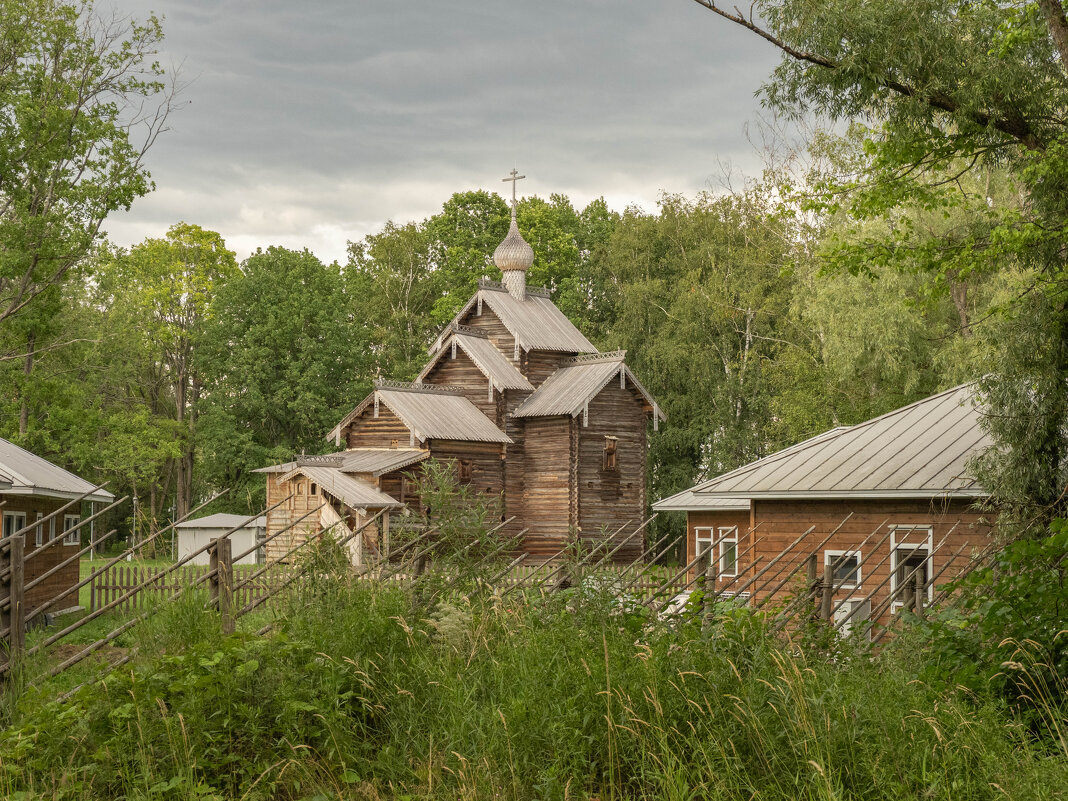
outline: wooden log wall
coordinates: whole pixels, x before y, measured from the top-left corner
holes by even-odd
[[[569,417],[547,417],[543,418],[527,418],[524,422],[524,474],[521,506],[523,524],[530,530],[522,545],[531,558],[544,558],[550,556],[566,544],[569,536],[570,472],[572,457]]]
[[[515,521],[501,532],[506,536],[517,534],[525,525],[524,489],[526,484],[526,463],[524,442],[527,435],[525,420],[513,418],[511,413],[530,396],[531,391],[510,389],[499,395],[497,413],[498,425],[514,442],[506,446],[505,475],[505,517],[515,517]]]
[[[578,436],[577,482],[578,494],[578,524],[583,538],[596,541],[601,539],[603,530],[614,531],[631,519],[635,527],[645,518],[646,444],[647,417],[643,409],[643,400],[638,392],[630,387],[622,388],[616,377],[589,403],[588,423],[583,425],[581,413],[574,421]],[[641,554],[643,543],[637,536],[612,558],[629,563]],[[604,454],[607,435],[616,437],[616,470],[604,470]]]
[[[537,350],[521,353],[519,368],[522,373],[533,386],[538,387],[551,375],[558,370],[562,362],[576,355],[574,352],[560,352]]]
[[[443,460],[470,461],[472,471],[470,485],[472,490],[482,495],[493,497],[500,497],[504,489],[504,462],[502,458],[502,447],[499,443],[465,442],[445,440],[432,440],[430,444],[431,458]]]
[[[36,526],[24,535],[24,552],[26,559],[23,580],[28,583],[68,558],[89,542],[89,526],[79,529],[80,541],[77,545],[68,545],[62,542],[53,544],[36,556],[31,556],[37,549]],[[76,560],[26,592],[26,607],[28,612],[78,583],[80,566]],[[4,495],[5,503],[0,512],[25,514],[26,525],[32,525],[38,514],[45,516],[65,505],[66,501],[33,496]],[[41,542],[46,544],[52,537],[61,534],[64,525],[63,514],[43,525]],[[72,591],[51,607],[52,612],[60,611],[78,605],[78,594]],[[79,515],[79,510],[76,504],[64,514]],[[97,534],[103,534],[97,525]]]
[[[345,433],[346,448],[373,447],[392,447],[395,441],[397,447],[408,447],[410,443],[410,431],[400,419],[384,404],[379,403],[379,416],[375,419],[373,404],[369,405],[362,415],[350,423]]]
[[[325,500],[321,492],[311,494],[311,482],[300,475],[286,482],[280,482],[281,473],[268,474],[267,489],[267,505],[272,506],[293,493],[293,497],[281,506],[271,510],[267,515],[266,534],[267,538],[280,531],[309,511],[318,507]],[[313,513],[290,530],[269,541],[266,546],[266,558],[269,563],[282,557],[286,552],[318,531],[320,527],[320,513]]]
[[[931,544],[932,549],[953,528],[952,533],[930,563],[932,575],[940,570],[953,553],[967,543],[965,554],[977,553],[990,542],[992,516],[974,508],[966,501],[892,500],[857,499],[828,501],[758,500],[753,501],[752,519],[758,525],[756,536],[762,539],[754,552],[755,558],[748,566],[751,572],[758,570],[776,556],[811,525],[816,529],[781,562],[796,566],[852,511],[853,515],[826,544],[819,555],[818,564],[821,573],[825,551],[853,551],[888,517],[888,527],[898,527],[894,539],[898,544]],[[887,527],[882,527],[861,552],[861,582],[852,599],[862,599],[890,576],[892,560],[889,556],[892,541],[888,539],[877,551],[873,548],[886,535]],[[798,591],[804,579],[803,567],[797,579],[781,590],[773,600],[782,600]],[[937,580],[939,585],[950,581],[966,563],[963,556]],[[890,586],[889,581],[872,600],[875,606],[889,598]],[[835,596],[835,603],[847,596],[849,590],[841,590]],[[878,621],[886,623],[890,610]],[[770,593],[777,581],[763,591]]]
[[[720,529],[737,528],[737,554],[742,555],[751,545],[753,540],[750,531],[751,513],[748,509],[689,512],[687,516],[687,528],[684,564],[689,564],[696,556],[697,528],[710,529],[715,543],[720,537]],[[752,553],[737,561],[737,572],[752,576],[752,571],[748,569],[753,564]],[[740,587],[744,581],[743,577],[734,582],[734,575],[718,575],[718,586],[724,588],[733,581],[733,587]],[[758,538],[762,533],[762,527],[754,533]],[[719,557],[720,549],[716,546],[716,556]],[[721,573],[717,566],[717,574]]]

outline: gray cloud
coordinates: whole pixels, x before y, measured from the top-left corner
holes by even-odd
[[[685,0],[446,0],[397,3],[368,0],[299,3],[253,0],[113,0],[118,11],[142,18],[152,10],[163,16],[167,37],[162,63],[181,63],[188,105],[172,117],[172,129],[160,139],[150,159],[158,191],[107,223],[111,238],[128,245],[184,219],[219,231],[242,257],[259,245],[307,246],[325,259],[343,258],[345,242],[375,231],[388,219],[420,219],[435,212],[453,192],[478,187],[500,191],[500,179],[515,163],[529,178],[521,187],[524,194],[568,193],[577,206],[603,194],[617,208],[632,202],[650,209],[661,191],[692,192],[708,186],[726,160],[753,174],[760,166],[743,130],[760,110],[754,94],[777,60],[770,47]]]

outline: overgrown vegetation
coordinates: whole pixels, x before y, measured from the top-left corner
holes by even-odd
[[[833,657],[804,643],[781,643],[743,609],[723,611],[711,633],[688,621],[653,625],[643,613],[624,610],[594,585],[532,599],[453,596],[432,611],[414,612],[407,591],[316,572],[316,585],[283,610],[275,633],[261,639],[245,632],[223,639],[215,616],[189,603],[156,616],[144,658],[57,704],[48,685],[24,692],[0,736],[0,793],[11,798],[633,798],[885,799],[1060,798],[1068,787],[1064,695],[1044,698],[1043,716],[1019,719],[996,692],[956,690],[951,680],[919,680],[915,652],[903,646],[873,657],[844,642]]]

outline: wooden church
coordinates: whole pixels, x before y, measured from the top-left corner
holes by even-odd
[[[540,560],[560,550],[573,536],[596,541],[630,523],[628,533],[641,522],[647,507],[645,475],[648,427],[656,429],[665,416],[625,363],[625,351],[601,353],[552,302],[548,290],[526,286],[526,274],[535,256],[516,225],[514,172],[512,214],[509,232],[492,256],[502,281],[480,280],[477,291],[430,347],[429,360],[414,382],[381,381],[327,436],[343,451],[267,468],[269,505],[291,495],[291,499],[268,515],[268,537],[327,500],[323,513],[311,516],[291,531],[299,538],[339,519],[352,527],[385,509],[384,525],[363,539],[362,550],[374,553],[388,534],[388,518],[419,507],[417,480],[421,462],[430,458],[454,463],[459,481],[470,485],[481,494],[500,498],[502,519],[514,518],[510,532],[528,531],[516,551]],[[641,554],[642,537],[635,537],[615,554],[616,560],[632,560]],[[269,543],[269,558],[278,558],[293,545],[287,534]]]

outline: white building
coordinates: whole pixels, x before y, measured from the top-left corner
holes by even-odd
[[[238,528],[230,534],[231,548],[235,564],[254,564],[262,562],[262,547],[256,547],[265,537],[266,521],[265,517],[259,517],[247,523],[249,517],[235,514],[218,513],[204,517],[183,522],[175,526],[178,534],[177,556],[179,560],[225,534],[232,529]],[[209,561],[209,553],[204,551],[191,560],[190,564],[208,565]],[[237,557],[248,552],[245,556]]]

